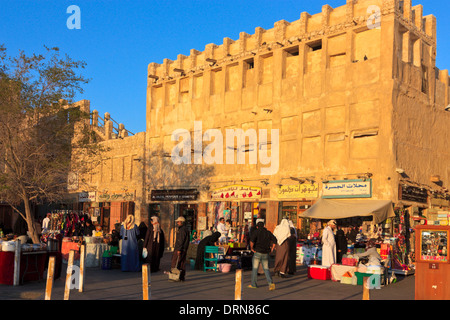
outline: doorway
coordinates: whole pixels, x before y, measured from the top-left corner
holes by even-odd
[[[179,211],[179,216],[183,216],[186,220],[185,224],[190,234],[192,233],[192,230],[195,230],[197,226],[197,219],[198,205],[196,204],[180,204]]]

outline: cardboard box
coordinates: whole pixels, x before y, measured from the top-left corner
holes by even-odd
[[[330,280],[331,278],[331,271],[329,267],[317,265],[309,265],[308,268],[308,278],[312,279],[323,280]]]
[[[340,283],[345,284],[353,284],[353,277],[343,276],[341,279]]]
[[[363,285],[363,281],[364,277],[379,276],[380,282],[380,283],[384,283],[384,274],[365,273],[356,272],[355,271],[355,275],[357,278],[357,285]]]

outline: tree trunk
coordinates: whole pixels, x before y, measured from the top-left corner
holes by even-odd
[[[25,197],[23,198],[24,202],[24,206],[26,215],[26,220],[28,227],[29,235],[31,238],[33,243],[35,244],[39,244],[40,242],[39,234],[35,227],[34,218],[31,211],[31,203],[28,198],[29,197]]]

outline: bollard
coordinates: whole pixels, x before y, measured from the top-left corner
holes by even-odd
[[[143,300],[148,300],[150,299],[149,282],[149,264],[143,264],[142,267],[142,275],[143,293]]]
[[[369,291],[370,293],[369,283],[370,277],[364,277],[363,280],[363,300],[370,300],[370,296]]]
[[[85,261],[85,245],[82,245],[80,249],[80,269],[79,288],[79,292],[83,292],[84,286],[84,279]]]
[[[51,300],[51,296],[52,292],[54,278],[55,266],[55,258],[53,255],[49,260],[47,275],[47,281],[45,295],[45,300]]]
[[[64,296],[64,300],[69,300],[69,297],[71,285],[73,264],[74,258],[74,250],[70,250],[68,263],[66,276],[65,291]]]
[[[238,269],[236,270],[235,283],[235,300],[242,300],[242,269]]]
[[[14,266],[14,273],[13,284],[14,286],[18,286],[20,283],[20,268],[21,248],[21,241],[18,239],[17,238],[15,245]]]

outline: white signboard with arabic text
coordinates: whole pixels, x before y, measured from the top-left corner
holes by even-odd
[[[323,198],[370,198],[372,195],[372,180],[368,178],[365,182],[362,178],[357,180],[331,181],[323,184],[322,195]]]

